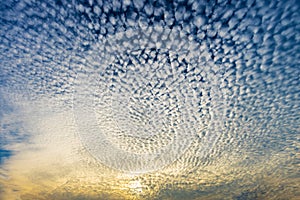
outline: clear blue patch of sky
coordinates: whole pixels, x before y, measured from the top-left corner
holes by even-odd
[[[2,165],[4,163],[5,159],[6,159],[13,155],[13,152],[10,150],[0,149],[0,165]]]

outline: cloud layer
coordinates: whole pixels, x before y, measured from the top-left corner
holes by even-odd
[[[290,195],[288,199],[297,198],[299,188],[297,172],[299,141],[299,97],[300,19],[297,1],[179,1],[56,1],[51,3],[47,1],[8,1],[0,2],[0,117],[1,121],[0,150],[12,152],[12,156],[1,165],[0,182],[4,189],[0,191],[3,197],[28,199],[105,198],[180,198],[195,199],[199,198],[276,199]],[[127,175],[129,171],[157,171],[138,175]]]

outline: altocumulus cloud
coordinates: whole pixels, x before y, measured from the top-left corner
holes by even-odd
[[[299,86],[300,28],[299,3],[295,1],[144,1],[20,1],[7,0],[0,3],[0,103],[1,134],[0,139],[0,157],[6,157],[0,168],[1,197],[5,199],[94,199],[130,199],[135,198],[148,199],[219,199],[297,199],[299,195],[299,175],[297,170],[299,159]]]

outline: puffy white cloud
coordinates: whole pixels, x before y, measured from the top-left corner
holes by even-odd
[[[0,86],[1,136],[7,143],[1,147],[16,152],[4,165],[6,177],[11,177],[11,182],[1,179],[1,184],[7,186],[7,193],[15,183],[21,189],[24,182],[36,185],[44,181],[39,180],[36,171],[43,172],[55,166],[62,166],[62,172],[57,167],[48,173],[54,182],[41,184],[48,186],[46,193],[62,184],[82,176],[86,184],[93,181],[84,178],[94,173],[100,173],[97,167],[106,170],[103,177],[97,177],[98,181],[105,183],[104,178],[118,174],[105,168],[105,164],[124,170],[146,171],[166,166],[160,175],[148,174],[142,176],[144,181],[138,182],[143,187],[169,180],[174,184],[182,184],[184,189],[196,188],[211,191],[222,184],[219,194],[224,195],[227,187],[236,188],[235,182],[244,184],[246,188],[253,188],[249,182],[262,186],[258,179],[267,172],[272,175],[272,181],[265,180],[272,189],[276,188],[276,173],[283,179],[287,171],[294,174],[299,131],[299,21],[298,5],[293,1],[273,1],[269,4],[263,1],[221,1],[207,3],[203,1],[157,1],[151,4],[140,1],[58,1],[54,4],[40,1],[0,2],[0,37]],[[159,160],[154,156],[144,157],[140,155],[153,152],[162,155],[166,153],[173,156]],[[284,186],[285,193],[296,194],[291,188],[294,178]],[[96,146],[106,139],[118,148],[118,152],[110,146]],[[174,141],[179,143],[176,148],[159,151]],[[248,196],[240,190],[230,196],[242,198]],[[158,189],[156,195],[167,195],[162,192]],[[249,180],[247,172],[254,178]],[[107,181],[110,186],[116,183]],[[76,172],[80,167],[82,174]],[[179,159],[172,164],[173,158]],[[85,166],[86,161],[93,163]],[[75,119],[84,119],[76,123]],[[99,134],[98,130],[107,130]],[[215,180],[221,176],[224,180]],[[127,184],[116,184],[121,187]],[[132,161],[140,161],[139,165]],[[204,188],[205,183],[211,185]],[[26,189],[24,193],[31,193]]]

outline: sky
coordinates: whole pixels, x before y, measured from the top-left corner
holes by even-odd
[[[146,1],[142,0],[126,1],[113,0],[63,1],[7,0],[0,3],[0,199],[8,200],[47,199],[257,199],[300,199],[299,151],[300,143],[300,23],[299,2],[295,0],[279,1],[192,1]]]

